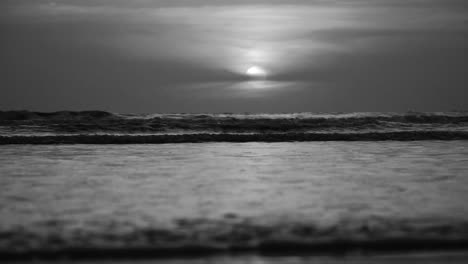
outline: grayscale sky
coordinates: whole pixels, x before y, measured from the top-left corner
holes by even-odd
[[[1,0],[0,5],[0,110],[24,109],[42,111],[93,109],[129,113],[170,112],[291,112],[394,111],[427,111],[468,110],[468,0],[290,0],[286,1],[246,0],[55,0]],[[255,66],[266,72],[261,78],[246,74],[247,70]]]

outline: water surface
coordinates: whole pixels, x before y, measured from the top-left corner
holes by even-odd
[[[0,145],[0,250],[5,251],[19,251],[82,248],[181,248],[194,245],[219,250],[228,250],[238,247],[254,249],[279,244],[298,243],[315,246],[338,242],[367,248],[376,242],[405,240],[415,244],[425,241],[451,244],[468,240],[468,141],[415,141],[411,142],[320,142],[298,143],[219,143],[140,145],[49,145],[43,146],[21,145]]]

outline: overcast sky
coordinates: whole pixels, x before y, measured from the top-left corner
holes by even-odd
[[[409,110],[422,111],[468,110],[468,1],[464,0],[291,0],[287,1],[245,0],[132,0],[1,0],[0,5],[0,110],[24,109],[43,111],[96,109],[127,113],[172,112],[278,112],[405,111]],[[265,79],[253,78],[245,72],[254,65],[266,71]]]

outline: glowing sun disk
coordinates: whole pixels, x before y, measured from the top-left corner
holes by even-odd
[[[249,68],[248,68],[246,72],[247,75],[254,76],[262,76],[266,75],[266,71],[263,69],[257,66],[253,66]]]

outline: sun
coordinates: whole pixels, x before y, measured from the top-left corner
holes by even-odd
[[[262,68],[257,66],[251,66],[251,67],[247,69],[246,73],[248,76],[255,77],[264,77],[266,75],[266,71]]]

